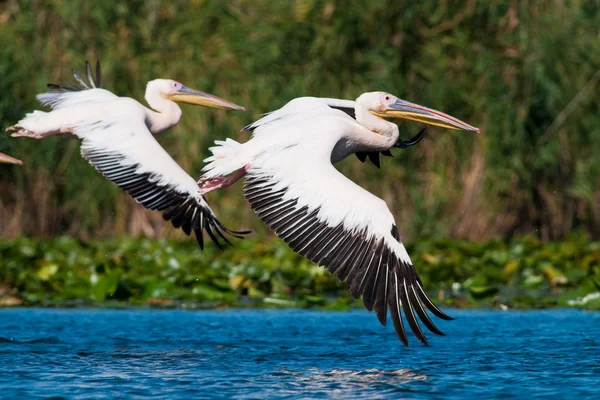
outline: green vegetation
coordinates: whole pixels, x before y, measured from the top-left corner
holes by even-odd
[[[278,108],[293,97],[306,95],[353,98],[366,91],[385,90],[409,100],[442,110],[481,128],[485,134],[479,136],[433,128],[417,147],[395,152],[396,158],[383,160],[382,171],[351,158],[339,166],[346,174],[388,202],[405,237],[447,237],[480,240],[529,232],[545,240],[565,237],[573,228],[586,232],[593,238],[600,238],[600,106],[598,84],[600,77],[600,10],[597,0],[508,2],[499,0],[454,2],[431,0],[404,2],[325,0],[152,1],[94,2],[10,0],[0,3],[0,128],[11,125],[36,106],[34,95],[44,90],[46,83],[70,79],[70,67],[82,67],[86,59],[103,61],[105,88],[142,100],[146,81],[166,76],[247,106],[248,113],[230,113],[186,107],[181,125],[158,139],[185,169],[198,176],[212,140],[228,137],[244,141],[249,136],[239,130],[266,111]],[[25,168],[0,166],[0,236],[68,234],[83,237],[140,234],[165,237],[166,233],[159,214],[144,212],[78,156],[78,142],[53,137],[42,141],[14,140],[0,134],[0,150],[25,161]],[[245,206],[238,186],[209,197],[222,221],[233,228],[250,227],[262,235],[266,230]],[[400,127],[406,139],[421,127],[407,122]],[[109,243],[86,242],[84,254],[104,247]]]
[[[351,157],[338,165],[342,172],[388,202],[404,238],[425,284],[440,304],[461,307],[567,307],[600,308],[600,94],[600,9],[595,0],[524,2],[487,1],[445,2],[393,2],[325,0],[237,0],[90,2],[10,0],[0,3],[0,128],[8,127],[36,107],[35,94],[44,91],[46,83],[70,79],[70,67],[82,67],[86,59],[102,61],[105,88],[142,101],[146,81],[156,78],[172,78],[247,106],[247,114],[185,107],[182,124],[158,140],[191,175],[199,175],[211,141],[230,137],[244,142],[249,137],[240,128],[293,98],[304,95],[355,98],[364,91],[385,90],[406,99],[444,111],[481,128],[484,135],[472,135],[433,128],[417,147],[399,151],[378,170]],[[345,285],[318,267],[293,254],[281,241],[273,239],[243,200],[240,184],[208,197],[220,219],[233,229],[252,228],[263,240],[244,240],[222,253],[210,248],[204,253],[167,225],[158,213],[146,212],[78,156],[78,142],[64,139],[16,140],[0,133],[0,150],[26,162],[24,168],[0,165],[0,305],[136,305],[205,307],[224,306],[312,306],[338,308],[360,304],[348,296]],[[413,135],[421,126],[404,122],[400,127],[404,139]],[[127,235],[168,238],[160,240],[131,238]],[[73,236],[44,239],[53,235]]]
[[[280,240],[244,240],[222,253],[211,246],[203,253],[193,241],[175,241],[129,238],[91,241],[61,237],[48,240],[17,239],[0,242],[0,305],[15,305],[74,306],[82,305],[123,306],[138,305],[168,307],[318,307],[337,309],[361,305],[349,297],[346,286],[326,271],[296,255]],[[437,303],[455,307],[579,307],[589,309],[600,309],[600,242],[590,242],[584,235],[572,236],[556,243],[543,243],[532,237],[476,243],[464,241],[420,241],[408,247],[425,286]]]

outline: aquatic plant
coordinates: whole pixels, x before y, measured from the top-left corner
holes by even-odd
[[[345,308],[363,305],[349,296],[346,286],[321,268],[294,254],[281,240],[244,240],[222,252],[210,245],[203,253],[193,241],[160,240],[128,237],[98,240],[84,240],[68,237],[41,240],[22,238],[0,241],[0,305],[75,306],[79,305],[185,307],[302,307]],[[531,236],[504,240],[498,239],[480,243],[446,240],[423,240],[407,246],[426,288],[438,303],[458,307],[498,307],[502,308],[569,307],[600,309],[600,242],[588,240],[585,235],[572,235],[562,241],[545,243]]]

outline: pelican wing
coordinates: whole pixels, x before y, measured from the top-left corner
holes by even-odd
[[[73,76],[77,84],[47,84],[48,92],[37,95],[37,100],[44,105],[57,109],[63,108],[86,102],[97,102],[114,100],[119,97],[107,90],[102,89],[101,67],[99,60],[96,63],[96,77],[93,76],[90,63],[86,61],[86,76],[88,80],[87,84],[76,69],[72,70]]]
[[[289,153],[280,157],[265,157],[255,160],[248,171],[244,191],[244,195],[259,218],[267,225],[296,252],[336,274],[339,279],[348,283],[352,296],[357,298],[362,295],[365,306],[370,311],[374,309],[380,322],[385,325],[389,305],[395,330],[400,340],[407,346],[407,337],[401,313],[402,309],[411,330],[421,342],[428,343],[416,317],[433,333],[442,334],[427,314],[426,308],[441,319],[451,319],[432,303],[427,295],[411,261],[400,239],[393,217],[384,201],[352,182],[336,170],[330,162],[322,157],[312,157],[306,152],[294,154],[294,149],[288,149]],[[294,165],[295,156],[302,156],[302,166]]]
[[[117,121],[104,120],[77,127],[74,133],[82,139],[81,154],[106,178],[116,184],[147,209],[163,211],[164,220],[170,220],[176,228],[181,227],[187,235],[194,232],[199,245],[203,248],[203,229],[218,246],[222,246],[220,239],[228,243],[224,233],[236,236],[245,232],[232,232],[221,224],[200,192],[197,184],[168,154],[155,139],[141,119]]]
[[[340,110],[344,112],[354,119],[356,119],[355,113],[355,109],[356,103],[354,100],[349,100],[333,98],[321,98],[329,107]]]
[[[281,108],[266,114],[260,119],[246,126],[244,130],[252,132],[259,128],[263,128],[269,125],[281,122],[307,112],[316,112],[326,110],[333,108],[343,111],[354,118],[354,101],[348,100],[329,98],[303,97],[299,97],[290,101]]]
[[[254,132],[257,128],[280,122],[284,119],[292,117],[301,113],[315,111],[318,109],[329,108],[336,109],[342,111],[352,118],[356,120],[355,111],[355,101],[335,98],[326,98],[300,97],[292,100],[283,107],[267,114],[262,118],[251,124],[247,125],[244,129],[248,131]],[[356,155],[361,162],[365,162],[367,158],[378,168],[380,168],[379,156],[380,152],[357,152]],[[380,153],[386,156],[393,156],[388,150]]]

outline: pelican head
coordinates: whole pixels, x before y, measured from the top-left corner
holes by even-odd
[[[244,107],[235,104],[226,100],[213,95],[192,89],[175,80],[165,79],[156,79],[148,83],[147,91],[152,91],[156,90],[163,97],[171,101],[191,104],[219,109],[230,110],[245,111]]]
[[[442,112],[412,103],[385,92],[370,92],[362,95],[356,100],[357,104],[365,108],[372,114],[381,118],[390,118],[405,119],[450,129],[480,133],[479,129]]]

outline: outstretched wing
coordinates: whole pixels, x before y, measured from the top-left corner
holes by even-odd
[[[82,139],[81,153],[103,176],[116,184],[147,209],[163,211],[164,220],[170,220],[176,228],[180,227],[188,236],[193,231],[199,244],[203,249],[203,229],[218,246],[223,247],[221,242],[230,243],[224,234],[238,237],[248,232],[236,232],[228,229],[221,224],[200,192],[197,184],[168,154],[155,139],[141,119],[134,118],[124,121],[101,120],[76,127],[73,132]]]
[[[253,132],[258,128],[262,128],[275,123],[280,123],[284,120],[292,118],[302,113],[311,112],[315,112],[321,110],[328,110],[332,108],[338,109],[343,111],[354,118],[354,101],[348,100],[328,98],[304,97],[300,97],[291,100],[281,108],[265,114],[262,118],[246,126],[243,130]]]
[[[113,100],[119,98],[115,94],[107,90],[102,89],[102,83],[100,61],[96,61],[96,75],[94,79],[90,63],[86,61],[86,75],[88,82],[86,83],[77,70],[73,69],[72,71],[76,84],[47,84],[48,92],[37,95],[37,99],[44,105],[57,109],[67,107],[86,102],[97,102]]]
[[[427,341],[416,317],[433,333],[442,334],[427,314],[426,308],[441,319],[451,319],[430,301],[400,239],[393,217],[384,201],[378,198],[346,178],[333,167],[327,158],[315,156],[291,147],[286,154],[279,157],[269,157],[265,155],[254,160],[248,172],[244,189],[244,195],[259,218],[267,225],[295,251],[314,262],[324,266],[341,280],[348,283],[352,296],[356,298],[362,296],[366,309],[375,311],[380,323],[386,324],[387,309],[389,305],[395,330],[400,340],[407,346],[408,342],[401,313],[402,308],[409,326],[418,339],[426,345]],[[294,165],[293,159],[302,160],[302,166]]]
[[[268,113],[262,118],[246,126],[244,130],[252,132],[259,127],[264,127],[270,124],[281,122],[282,119],[289,118],[300,113],[313,111],[319,108],[330,108],[342,111],[352,118],[356,120],[355,111],[355,101],[342,99],[332,98],[301,97],[292,100],[280,109]],[[380,168],[379,153],[392,158],[392,154],[389,150],[381,152],[357,152],[356,155],[361,162],[365,162],[367,158],[378,168]]]

